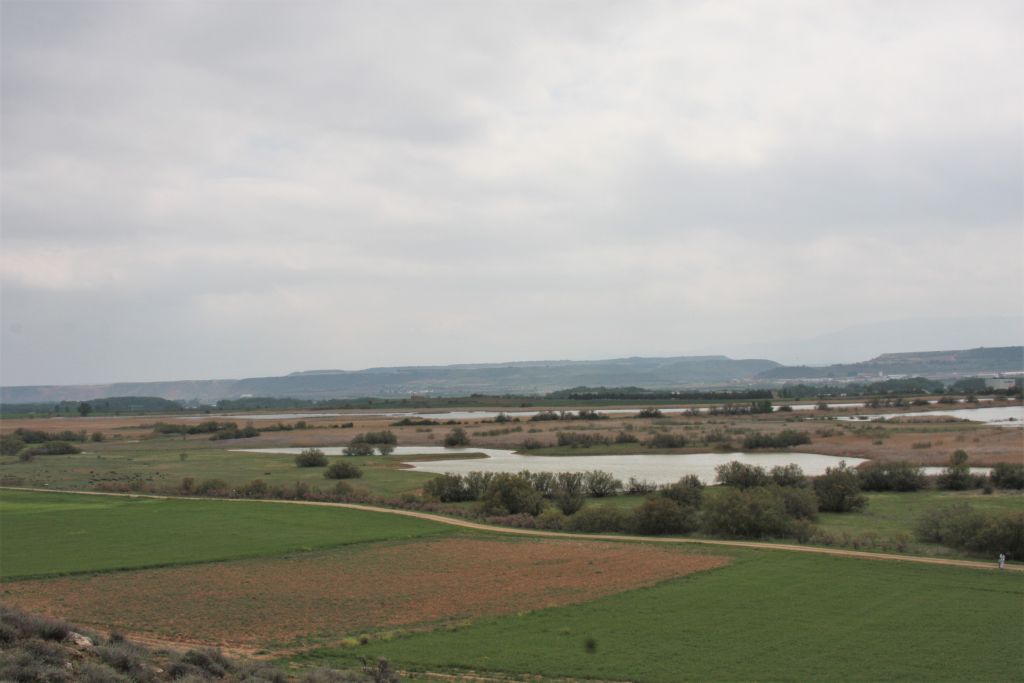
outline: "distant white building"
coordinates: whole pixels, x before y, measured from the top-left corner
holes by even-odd
[[[987,389],[1002,390],[1012,390],[1015,385],[1015,380],[1011,378],[990,378],[985,380],[985,385]]]

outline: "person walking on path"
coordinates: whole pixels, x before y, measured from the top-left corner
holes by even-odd
[[[1000,553],[998,557],[998,565],[1000,570],[1003,570],[1005,566],[1005,555],[1004,553]]]

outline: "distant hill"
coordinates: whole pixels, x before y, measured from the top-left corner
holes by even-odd
[[[1024,347],[1019,346],[923,352],[886,353],[864,362],[817,367],[803,366],[779,366],[759,373],[756,379],[770,381],[806,379],[834,379],[838,380],[875,378],[883,376],[903,375],[936,378],[949,378],[977,374],[1024,371]]]
[[[283,397],[310,399],[373,397],[403,397],[415,394],[446,396],[513,393],[536,394],[577,386],[638,386],[646,388],[666,388],[720,386],[746,381],[762,372],[778,366],[773,360],[735,360],[721,355],[661,358],[631,358],[591,361],[542,361],[436,366],[386,367],[355,371],[327,370],[294,373],[286,376],[223,380],[123,383],[107,385],[43,386],[0,387],[0,403],[54,403],[64,400],[89,400],[111,396],[142,395],[177,400],[199,399],[206,402],[248,396]]]
[[[763,386],[791,380],[864,379],[897,375],[948,378],[1024,370],[1024,346],[964,350],[884,354],[866,362],[819,367],[799,366],[784,367],[774,361],[761,359],[734,359],[720,355],[653,358],[627,358],[591,361],[542,361],[436,366],[380,367],[356,371],[326,370],[297,372],[285,376],[238,379],[126,383],[100,385],[0,387],[0,402],[6,404],[51,403],[131,396],[150,396],[173,400],[197,400],[208,403],[251,396],[305,399],[336,399],[369,397],[396,398],[417,395],[440,396],[465,396],[473,394],[544,394],[572,387],[636,387],[646,389],[688,389]]]

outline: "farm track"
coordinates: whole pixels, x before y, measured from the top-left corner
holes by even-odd
[[[165,496],[149,494],[117,493],[13,487],[0,487],[2,489],[102,496],[175,500],[216,500],[330,507],[335,507],[405,516],[472,530],[518,536],[560,539],[677,544],[690,544],[807,553],[840,557],[962,567],[985,570],[998,570],[997,563],[902,554],[882,553],[789,544],[767,543],[763,542],[605,534],[586,534],[495,526],[436,514],[359,504],[316,501],[206,498],[197,497]],[[1024,573],[1024,564],[1006,564],[1005,570]]]

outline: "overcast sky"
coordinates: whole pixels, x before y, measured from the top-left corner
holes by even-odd
[[[789,341],[910,318],[946,319],[962,333],[929,346],[1021,344],[1024,235],[1022,151],[1022,3],[1009,2],[760,2],[248,2],[2,1],[2,378],[3,385],[258,376],[306,369],[744,351],[785,361]],[[990,328],[955,324],[964,318],[1010,322]]]

